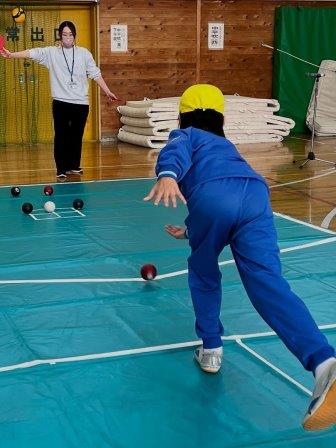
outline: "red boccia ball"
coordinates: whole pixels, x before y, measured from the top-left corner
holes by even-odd
[[[44,189],[44,194],[48,196],[52,195],[54,190],[53,191],[53,187],[51,186],[45,186]]]
[[[152,264],[146,264],[142,266],[140,271],[141,277],[145,280],[152,280],[156,277],[157,273],[157,271],[156,267]]]

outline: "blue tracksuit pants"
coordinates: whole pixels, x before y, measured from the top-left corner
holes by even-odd
[[[321,333],[302,300],[293,292],[281,273],[276,231],[274,225],[267,187],[258,179],[238,178],[227,178],[208,182],[197,187],[188,200],[189,215],[185,222],[188,228],[189,242],[192,251],[188,260],[189,274],[189,285],[196,317],[196,333],[203,341],[204,348],[214,348],[222,345],[221,336],[224,330],[220,320],[221,296],[221,275],[218,264],[218,258],[224,247],[229,244],[231,248],[242,282],[251,301],[256,310],[307,370],[314,371],[318,364],[335,355],[335,350],[329,345],[325,336]]]

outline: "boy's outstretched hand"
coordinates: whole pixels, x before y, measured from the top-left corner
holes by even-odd
[[[172,236],[177,239],[185,239],[187,238],[185,233],[186,229],[186,227],[185,227],[170,225],[171,224],[165,226],[165,228],[166,232]]]
[[[186,204],[186,201],[179,188],[177,182],[173,178],[169,177],[161,177],[156,184],[151,190],[149,194],[144,198],[144,201],[154,200],[154,205],[158,205],[162,201],[166,207],[170,207],[170,203],[173,207],[177,207],[176,198],[179,198],[183,204]]]

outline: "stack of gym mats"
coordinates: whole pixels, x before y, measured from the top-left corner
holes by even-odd
[[[246,97],[235,95],[225,95],[225,122],[224,129],[226,137],[235,144],[244,143],[282,142],[284,136],[288,136],[295,123],[292,119],[275,115],[274,114],[279,111],[280,105],[278,101],[274,99],[262,99]]]
[[[318,72],[321,76],[319,81],[316,104],[315,133],[318,136],[336,136],[336,61],[332,60],[324,60],[321,64]],[[316,84],[315,84],[311,96],[306,118],[306,123],[311,131],[313,127],[314,103]]]
[[[125,106],[120,106],[117,108],[121,116],[120,120],[123,125],[119,130],[118,135],[118,139],[124,142],[155,149],[161,149],[165,144],[168,139],[170,132],[178,127],[178,108],[179,98],[164,98],[162,99],[152,100],[146,99],[142,101],[127,101]]]
[[[225,95],[225,120],[224,131],[227,138],[235,144],[246,143],[279,142],[289,134],[295,123],[292,119],[274,115],[280,108],[278,101],[273,99],[258,99],[233,95]],[[142,101],[127,101],[126,106],[119,106],[118,110],[121,115],[121,121],[123,125],[120,129],[118,135],[119,140],[137,145],[160,150],[165,144],[171,131],[178,127],[178,109],[179,97],[152,100],[146,99]]]

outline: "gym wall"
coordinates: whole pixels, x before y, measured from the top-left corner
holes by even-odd
[[[196,82],[215,83],[227,94],[237,94],[255,97],[272,97],[272,51],[259,46],[261,41],[273,45],[275,8],[282,5],[296,5],[322,7],[336,7],[336,1],[325,1],[219,0],[101,0],[99,6],[100,63],[104,77],[114,93],[125,99],[135,99],[164,97],[180,95],[186,87]],[[102,94],[101,99],[101,116],[102,138],[115,135],[119,126],[119,115]],[[111,53],[111,39],[110,28],[111,24],[128,24],[128,53]],[[207,36],[208,22],[225,22],[224,50],[207,50]]]

